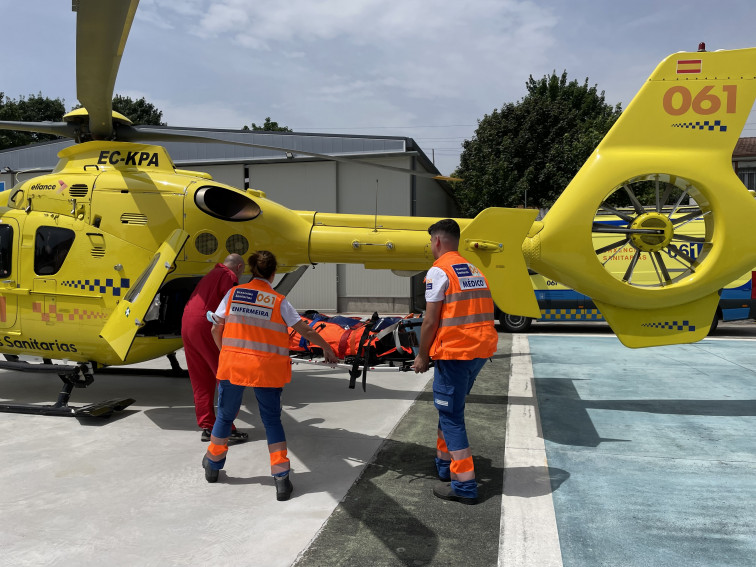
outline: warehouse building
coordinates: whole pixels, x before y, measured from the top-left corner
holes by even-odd
[[[459,216],[447,183],[357,163],[348,163],[297,154],[218,143],[191,142],[193,143],[162,142],[177,168],[207,172],[216,180],[236,187],[262,190],[271,199],[291,209],[323,212],[438,217]],[[387,270],[368,270],[359,265],[321,265],[310,268],[289,296],[298,309],[315,309],[326,312],[389,313],[407,313],[423,302],[420,277],[400,277]],[[352,136],[279,132],[213,130],[196,130],[184,128],[179,130],[188,135],[205,133],[222,139],[285,148],[438,174],[438,170],[411,138],[382,136]],[[0,188],[9,189],[16,183],[53,170],[58,161],[57,152],[73,144],[69,139],[0,151]]]
[[[746,187],[750,190],[756,190],[756,137],[744,137],[739,139],[733,154],[733,166],[735,171]]]

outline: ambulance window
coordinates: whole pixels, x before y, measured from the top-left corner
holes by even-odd
[[[8,277],[12,271],[12,255],[13,233],[13,228],[6,224],[0,224],[0,277]]]
[[[35,249],[34,270],[37,275],[51,275],[57,273],[60,269],[73,243],[75,235],[74,231],[69,229],[64,228],[47,226],[48,227],[41,227],[37,230],[35,242]]]

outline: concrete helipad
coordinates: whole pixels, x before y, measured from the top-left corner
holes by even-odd
[[[295,494],[291,502],[277,503],[269,468],[265,438],[252,395],[246,399],[236,424],[251,435],[248,443],[231,447],[226,470],[216,485],[206,484],[200,464],[205,448],[195,423],[189,379],[150,375],[146,367],[170,367],[167,360],[141,365],[143,373],[99,376],[92,387],[74,392],[72,404],[126,396],[138,400],[130,408],[108,420],[78,420],[74,418],[0,414],[0,443],[3,459],[0,498],[0,565],[199,565],[217,561],[226,565],[290,565],[309,543],[429,379],[408,374],[372,374],[367,392],[348,389],[345,373],[311,368],[295,371],[295,378],[284,394],[284,424],[290,444]],[[7,373],[0,376],[2,398],[26,404],[54,400],[58,377]]]
[[[218,484],[206,484],[200,462],[204,449],[195,422],[188,379],[161,376],[152,369],[170,367],[167,360],[148,363],[119,374],[99,375],[91,388],[74,391],[73,405],[127,396],[138,402],[107,421],[0,413],[0,483],[0,565],[195,565],[213,562],[233,566],[409,565],[626,566],[750,565],[756,554],[756,352],[751,341],[703,341],[695,345],[629,350],[611,336],[500,335],[499,352],[484,369],[468,401],[467,422],[481,490],[481,503],[470,507],[433,498],[436,415],[428,388],[429,374],[369,373],[367,392],[348,390],[345,372],[301,366],[284,393],[284,422],[290,446],[295,492],[290,502],[277,503],[268,469],[264,434],[251,396],[245,400],[237,424],[251,434],[249,443],[232,446]],[[21,403],[51,403],[60,387],[55,376],[1,372],[0,399]]]

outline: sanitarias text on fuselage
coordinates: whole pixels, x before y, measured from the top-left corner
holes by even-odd
[[[76,345],[72,343],[59,342],[58,339],[52,342],[48,341],[41,341],[32,337],[17,337],[4,335],[2,342],[4,348],[6,347],[10,349],[19,350],[25,352],[32,350],[43,351],[50,353],[73,353],[78,352]]]

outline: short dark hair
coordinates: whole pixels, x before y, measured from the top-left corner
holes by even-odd
[[[453,219],[443,219],[431,225],[428,229],[428,233],[432,236],[437,233],[441,232],[457,240],[460,238],[460,228],[457,222]]]

